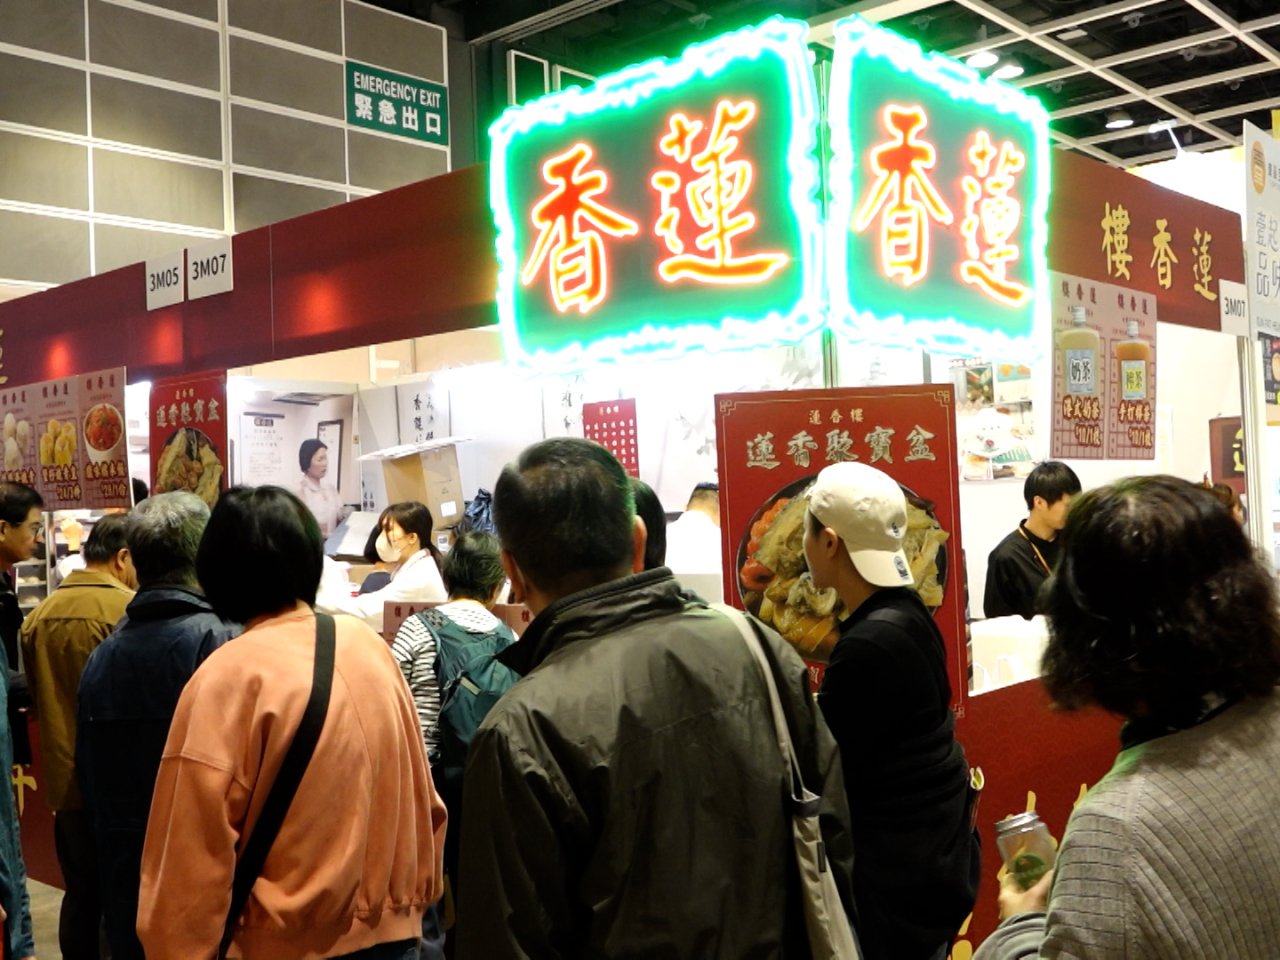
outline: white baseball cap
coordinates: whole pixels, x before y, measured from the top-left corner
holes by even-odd
[[[823,526],[831,529],[841,538],[857,571],[872,585],[883,587],[909,586],[914,583],[902,545],[907,529],[907,513],[905,497],[898,483],[882,471],[858,462],[842,462],[827,467],[821,471],[809,491],[809,510]]]

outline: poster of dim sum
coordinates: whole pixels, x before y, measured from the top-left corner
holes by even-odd
[[[150,396],[150,447],[152,462],[152,492],[187,491],[197,495],[212,507],[226,483],[225,466],[228,461],[228,434],[226,420],[226,377],[225,372],[161,380],[153,385]]]
[[[952,385],[925,385],[727,394],[716,396],[722,544],[727,601],[746,609],[781,634],[808,663],[816,687],[838,637],[844,612],[834,590],[818,590],[809,576],[802,548],[808,489],[825,465],[856,460],[886,472],[901,486],[908,508],[908,527],[904,547],[918,593],[934,615],[945,640],[954,707],[960,713],[968,684],[964,616],[965,603],[958,500],[958,458]]]

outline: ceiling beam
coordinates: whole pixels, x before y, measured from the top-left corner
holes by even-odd
[[[807,21],[810,27],[809,42],[831,44],[833,40],[835,23],[852,15],[858,15],[871,22],[877,23],[923,11],[942,4],[945,0],[860,0],[842,7],[810,17]]]
[[[1230,37],[1230,31],[1219,28],[1111,55],[1090,62],[1096,67],[1107,68],[1183,50],[1205,43]],[[1074,65],[1016,80],[1014,84],[1024,89],[1089,73],[1088,69]]]
[[[580,18],[594,12],[618,4],[622,0],[568,0],[549,9],[484,34],[469,41],[474,46],[495,42],[510,44]]]
[[[1027,34],[1033,37],[1047,35],[1109,17],[1120,16],[1163,1],[1159,0],[1121,0],[1032,26],[1026,26]],[[1026,38],[1021,34],[1013,31],[990,38],[986,42],[976,41],[947,51],[946,55],[956,58],[961,58],[978,50],[995,48],[1015,43]]]
[[[1173,117],[1197,128],[1228,145],[1239,145],[1241,139],[1211,124],[1197,121],[1194,116],[1170,101],[1152,95],[1150,91],[1112,70],[1097,67],[1089,60],[1063,44],[1049,37],[1032,35],[1026,25],[983,0],[955,0],[960,4],[1012,32],[1019,34],[1066,61],[1084,67],[1091,73],[1139,99],[1148,100],[1168,113]]]

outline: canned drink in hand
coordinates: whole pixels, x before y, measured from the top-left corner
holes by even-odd
[[[1012,816],[995,823],[997,845],[1007,870],[1021,889],[1026,890],[1033,886],[1053,867],[1056,855],[1053,843],[1047,827],[1036,813],[1033,811]]]

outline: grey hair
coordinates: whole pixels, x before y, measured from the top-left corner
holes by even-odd
[[[141,587],[163,584],[197,586],[196,557],[201,539],[210,516],[210,508],[201,498],[190,492],[178,491],[154,495],[137,505],[128,516],[126,538]]]

